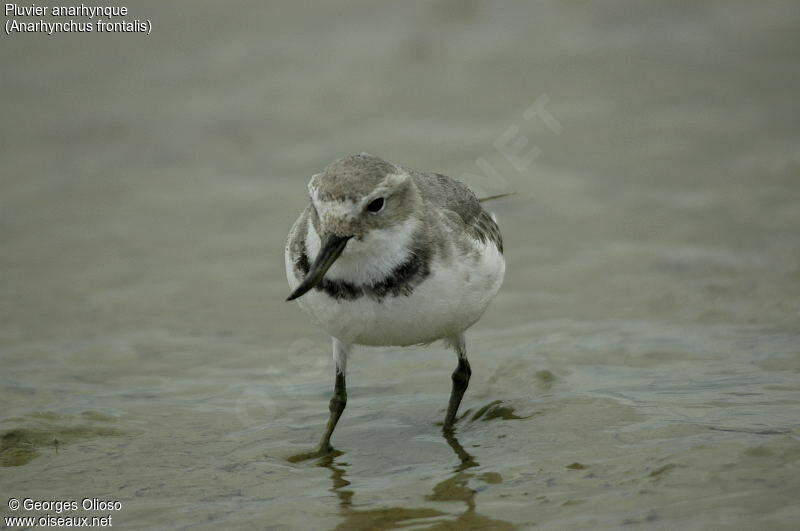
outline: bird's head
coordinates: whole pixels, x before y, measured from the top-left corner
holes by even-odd
[[[417,188],[407,171],[372,155],[362,154],[340,159],[330,164],[323,172],[312,177],[308,186],[311,205],[310,221],[320,239],[319,251],[305,278],[286,300],[292,300],[301,296],[318,284],[328,270],[341,255],[351,241],[350,247],[359,247],[361,251],[368,252],[376,234],[389,235],[393,228],[401,227],[408,220],[412,219],[421,202]]]

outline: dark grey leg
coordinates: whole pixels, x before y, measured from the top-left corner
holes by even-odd
[[[456,369],[452,374],[452,389],[447,411],[442,430],[448,432],[453,430],[453,426],[455,422],[457,413],[464,394],[467,389],[471,375],[471,368],[466,356],[465,344],[463,334],[448,341],[454,346],[458,357],[458,365]]]
[[[330,401],[329,406],[330,414],[325,433],[320,443],[319,449],[320,453],[332,452],[333,448],[330,443],[331,436],[341,415],[345,408],[347,401],[345,378],[345,374],[337,366],[336,373],[334,393]]]

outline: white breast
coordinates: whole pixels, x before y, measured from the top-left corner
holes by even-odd
[[[361,240],[351,239],[342,254],[326,273],[326,277],[335,280],[341,280],[357,284],[371,284],[379,282],[386,277],[398,266],[407,260],[412,237],[418,226],[419,222],[413,219],[409,219],[398,226],[387,229],[372,230]],[[312,224],[308,223],[306,238],[306,247],[310,257],[316,256],[320,247],[320,238]]]

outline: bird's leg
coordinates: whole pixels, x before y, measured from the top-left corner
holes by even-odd
[[[325,433],[320,443],[319,448],[320,453],[327,453],[333,451],[330,440],[337,423],[346,406],[347,400],[345,377],[344,371],[337,367],[336,370],[334,393],[329,403],[329,408],[330,414]]]
[[[463,334],[460,335],[447,341],[454,347],[458,356],[458,365],[456,369],[452,374],[452,388],[447,411],[443,426],[443,431],[447,432],[451,432],[453,428],[460,403],[468,386],[471,375],[471,368],[466,355],[465,343]]]
[[[335,380],[334,393],[329,404],[329,408],[330,414],[325,433],[319,445],[319,453],[330,453],[333,449],[330,440],[337,423],[346,406],[347,400],[345,377],[347,358],[352,346],[332,337],[333,355],[335,366]]]
[[[452,381],[453,383],[446,416],[444,421],[443,430],[447,431],[451,431],[455,422],[458,409],[469,382],[471,374],[471,369],[467,358],[459,358],[459,362],[456,369],[452,374]]]

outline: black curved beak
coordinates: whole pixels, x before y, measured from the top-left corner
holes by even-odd
[[[301,296],[316,286],[323,278],[326,272],[342,253],[347,243],[352,236],[337,236],[331,235],[326,237],[322,240],[320,250],[304,279],[290,295],[286,300],[291,301]]]

